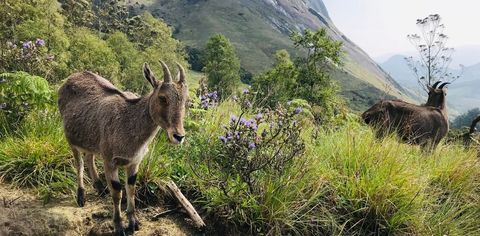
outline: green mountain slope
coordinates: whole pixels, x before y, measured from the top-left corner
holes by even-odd
[[[235,46],[244,68],[253,72],[261,72],[271,64],[273,54],[280,49],[287,49],[293,54],[299,53],[292,45],[289,35],[292,31],[301,31],[306,28],[315,29],[326,27],[333,38],[343,42],[345,54],[343,71],[339,71],[334,75],[342,88],[343,93],[357,110],[363,109],[373,102],[388,94],[397,97],[410,100],[408,93],[379,67],[367,54],[352,42],[334,26],[322,1],[318,0],[143,0],[138,4],[145,4],[142,8],[150,11],[154,15],[163,19],[175,28],[175,36],[190,46],[202,48],[210,36],[215,33],[221,33],[227,36]],[[361,95],[359,91],[363,91]]]

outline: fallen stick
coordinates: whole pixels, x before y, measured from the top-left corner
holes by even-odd
[[[152,218],[155,220],[159,219],[161,217],[165,216],[174,212],[178,210],[179,208],[180,207],[176,207],[176,208],[164,211],[153,216]]]
[[[167,185],[167,187],[176,198],[186,211],[187,213],[193,221],[196,226],[196,227],[200,228],[200,229],[205,227],[206,226],[204,222],[195,209],[182,193],[175,183],[172,181],[168,181],[166,185]]]

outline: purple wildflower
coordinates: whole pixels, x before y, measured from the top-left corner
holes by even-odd
[[[6,108],[7,104],[5,103],[1,103],[0,105],[0,109],[2,109]]]
[[[240,133],[237,131],[235,131],[234,135],[237,140],[241,139],[240,138]]]
[[[249,149],[253,149],[257,147],[256,146],[254,142],[250,142],[248,146]]]
[[[235,123],[238,119],[238,117],[234,115],[231,115],[230,120],[231,123]]]
[[[201,107],[205,109],[208,109],[209,107],[209,101],[207,100],[203,100],[201,103]]]
[[[245,127],[248,128],[250,128],[252,124],[251,120],[247,120],[245,123]]]
[[[249,92],[249,89],[244,89],[243,92],[243,94],[249,94],[250,90]]]
[[[242,117],[240,120],[240,123],[243,125],[245,125],[247,121],[246,119]]]
[[[257,120],[261,120],[263,118],[263,114],[262,113],[258,113],[255,118]]]
[[[45,45],[45,41],[43,39],[37,38],[35,44],[39,46],[44,46]]]
[[[228,139],[226,140],[232,140],[233,138],[233,136],[231,132],[228,133],[226,138]]]
[[[301,107],[297,107],[294,111],[295,114],[298,114],[302,112],[302,108]]]
[[[216,101],[218,99],[218,95],[217,91],[215,91],[211,93],[211,98]]]
[[[219,138],[223,143],[227,143],[227,138],[224,136],[220,136]]]
[[[22,46],[24,49],[28,49],[32,47],[33,47],[32,41],[27,41],[23,43]]]

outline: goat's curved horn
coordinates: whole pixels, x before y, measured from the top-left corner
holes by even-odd
[[[179,76],[178,76],[179,78],[178,79],[180,83],[184,83],[185,81],[185,70],[182,65],[177,62],[176,63],[176,64],[179,70]]]
[[[436,88],[438,85],[439,84],[443,81],[438,81],[432,85],[432,88],[435,89],[436,89]]]
[[[452,83],[450,83],[450,82],[446,82],[442,84],[437,88],[442,89],[447,85]]]
[[[161,60],[159,61],[163,69],[164,75],[164,83],[171,83],[172,79],[170,71],[167,65]]]

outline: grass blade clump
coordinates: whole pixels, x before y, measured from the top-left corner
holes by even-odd
[[[75,174],[71,160],[70,150],[64,138],[60,121],[57,113],[53,111],[43,111],[30,114],[19,128],[16,135],[7,136],[0,144],[0,179],[21,187],[35,188],[41,190],[42,196],[48,198],[50,194],[69,192],[74,187],[75,179]]]

